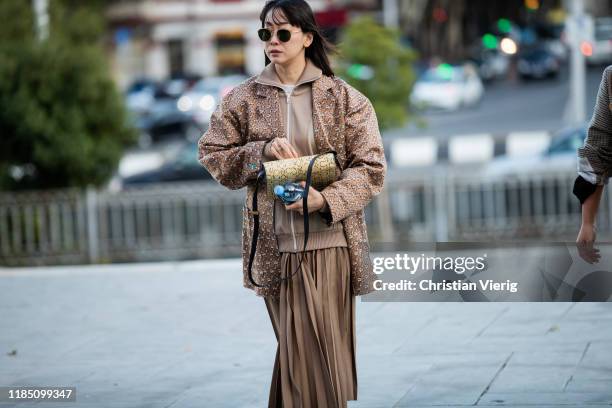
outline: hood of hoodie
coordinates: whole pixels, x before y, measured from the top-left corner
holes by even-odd
[[[275,63],[271,63],[267,65],[256,79],[258,83],[274,87],[279,89],[279,108],[281,117],[285,131],[285,135],[288,140],[295,148],[300,156],[312,155],[316,153],[313,129],[312,116],[312,83],[322,76],[322,70],[315,65],[310,59],[306,58],[306,63],[303,71],[295,84],[283,84],[278,76]]]
[[[312,82],[321,77],[323,71],[315,65],[309,58],[306,58],[306,65],[301,75],[296,83],[292,95],[297,96],[305,92],[309,89],[305,84]],[[282,89],[287,85],[292,85],[290,84],[283,84],[278,76],[275,63],[272,62],[267,65],[257,77],[256,82],[266,85],[274,86]]]

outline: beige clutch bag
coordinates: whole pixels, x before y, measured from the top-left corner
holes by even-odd
[[[293,159],[284,159],[271,161],[263,163],[265,174],[267,192],[270,198],[274,198],[274,187],[277,185],[283,185],[288,182],[292,182],[305,181],[309,165],[312,159],[317,157],[312,167],[311,180],[311,186],[320,191],[337,179],[339,169],[336,164],[335,152],[331,152],[318,155],[304,156]]]

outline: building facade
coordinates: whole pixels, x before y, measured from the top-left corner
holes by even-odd
[[[107,16],[110,26],[109,47],[114,75],[120,86],[124,87],[139,78],[149,78],[159,80],[178,74],[195,74],[210,76],[237,73],[253,75],[261,71],[265,65],[262,45],[256,33],[260,27],[259,14],[264,2],[251,0],[125,0],[115,2],[107,9]],[[343,23],[346,18],[346,10],[344,2],[324,0],[311,0],[310,4],[317,16],[331,29]],[[365,6],[372,5],[376,1],[364,0]]]

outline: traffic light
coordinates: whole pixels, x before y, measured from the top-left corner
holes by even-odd
[[[497,27],[500,32],[506,34],[510,32],[511,30],[511,24],[509,20],[504,18],[502,18],[497,21]]]
[[[539,9],[540,5],[540,4],[539,0],[525,0],[524,2],[525,6],[528,10],[529,11],[534,11]]]
[[[490,49],[497,49],[498,45],[498,39],[493,34],[487,33],[482,38],[482,43],[485,48]]]
[[[436,67],[437,72],[442,78],[450,80],[453,76],[453,68],[450,64],[446,63],[442,63]]]
[[[347,74],[352,77],[357,79],[366,80],[372,79],[374,75],[374,70],[370,66],[361,64],[355,64],[350,65],[347,70]]]

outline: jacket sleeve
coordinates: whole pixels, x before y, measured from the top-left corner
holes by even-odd
[[[382,141],[375,112],[371,102],[363,95],[357,91],[349,88],[348,103],[345,120],[346,167],[342,172],[338,180],[320,191],[328,205],[327,212],[320,212],[329,226],[365,208],[372,198],[382,191],[387,168]]]
[[[243,188],[250,182],[256,180],[263,156],[263,150],[266,140],[245,142],[245,136],[242,131],[240,117],[236,109],[232,107],[234,94],[230,92],[222,101],[211,116],[209,127],[198,142],[198,160],[204,166],[214,179],[224,186],[232,190]]]
[[[595,191],[595,185],[608,184],[609,176],[609,171],[612,166],[612,116],[609,91],[612,72],[612,65],[604,71],[599,88],[594,112],[588,127],[586,139],[583,146],[578,149],[578,175],[574,184],[574,194],[583,203],[586,198]]]

